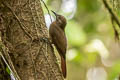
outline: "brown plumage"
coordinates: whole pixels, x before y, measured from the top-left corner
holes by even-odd
[[[66,67],[66,56],[67,42],[64,29],[65,29],[65,27],[67,23],[66,22],[66,18],[65,20],[64,16],[56,14],[56,13],[52,11],[56,16],[56,21],[52,22],[52,24],[50,26],[49,33],[52,40],[52,42],[55,46],[58,52],[61,57],[61,67],[64,78],[66,78],[66,73],[67,75],[66,70],[67,70]]]

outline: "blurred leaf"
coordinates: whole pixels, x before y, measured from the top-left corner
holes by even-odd
[[[98,10],[99,6],[98,1],[96,0],[78,0],[78,11],[84,10],[85,11],[90,12],[94,12]],[[86,14],[88,14],[87,12]]]
[[[97,54],[98,53],[88,53],[87,55],[87,59],[88,63],[93,64],[96,62]]]
[[[120,18],[120,10],[119,11],[118,9],[117,14]]]
[[[66,29],[66,33],[68,40],[69,44],[71,44],[73,46],[78,46],[78,47],[82,45],[86,42],[86,35],[80,27],[80,25],[77,25],[79,24],[74,21],[68,21],[68,23]]]
[[[8,67],[7,66],[6,70],[9,75],[10,73],[10,71]]]
[[[77,56],[72,60],[77,63],[78,63],[82,61],[83,61],[84,57],[78,50],[77,52]]]
[[[96,27],[94,22],[91,21],[87,23],[84,28],[85,32],[89,34],[93,33],[93,35],[96,31]]]
[[[118,62],[111,68],[109,73],[107,74],[109,74],[108,79],[109,80],[115,80],[116,77],[120,76],[120,61]]]

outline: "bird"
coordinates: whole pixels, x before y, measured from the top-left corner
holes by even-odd
[[[54,44],[61,58],[61,68],[63,75],[63,76],[65,79],[67,74],[66,59],[66,55],[67,45],[67,41],[65,33],[65,28],[67,24],[67,21],[65,17],[56,13],[57,12],[52,11],[56,17],[56,20],[50,24],[50,27],[49,32],[52,43]]]

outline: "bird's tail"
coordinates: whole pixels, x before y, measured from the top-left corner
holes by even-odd
[[[66,78],[67,71],[66,66],[66,59],[61,56],[61,67],[64,78]]]

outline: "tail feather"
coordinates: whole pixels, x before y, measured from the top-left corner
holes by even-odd
[[[66,66],[66,59],[64,59],[61,55],[61,67],[64,78],[66,78],[67,73],[65,72],[67,71]]]

